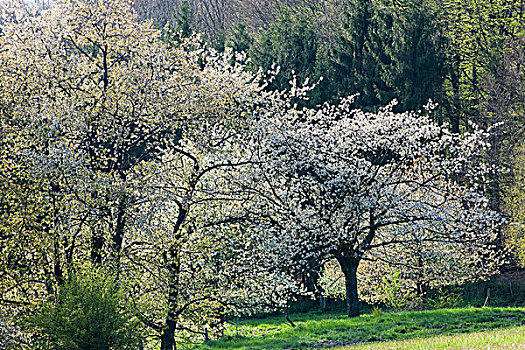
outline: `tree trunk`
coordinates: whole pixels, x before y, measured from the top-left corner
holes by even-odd
[[[116,221],[112,238],[112,248],[111,257],[118,280],[120,269],[121,252],[122,248],[124,235],[125,231],[126,217],[125,213],[126,207],[126,195],[122,195],[119,201],[117,209],[117,214]]]
[[[100,265],[102,262],[102,253],[105,239],[104,241],[103,233],[97,231],[92,234],[91,241],[91,250],[90,252],[91,262],[96,265]]]
[[[168,311],[166,319],[166,326],[163,331],[161,338],[161,350],[176,350],[176,343],[174,337],[175,330],[177,325],[176,322],[177,319],[180,275],[181,267],[181,251],[182,237],[181,228],[186,218],[188,210],[184,208],[180,205],[178,217],[173,229],[173,233],[175,237],[173,244],[165,254],[164,257],[168,262],[167,266],[168,272]]]
[[[176,350],[176,343],[174,337],[176,326],[179,290],[180,262],[180,249],[175,245],[169,250],[169,258],[171,261],[168,265],[169,280],[168,285],[168,311],[166,319],[166,326],[163,331],[161,338],[161,350]]]
[[[175,309],[176,311],[178,293],[176,287],[170,284],[169,289],[168,312],[166,322],[166,326],[163,331],[161,338],[161,350],[176,350],[176,343],[174,337],[176,326],[176,318]]]
[[[173,326],[169,325],[163,331],[161,338],[161,350],[176,350],[176,343],[174,339],[174,323],[173,321]]]
[[[460,131],[459,127],[460,123],[460,86],[459,67],[461,63],[460,61],[460,57],[456,54],[454,58],[454,65],[450,71],[450,77],[452,88],[452,94],[451,109],[449,112],[449,116],[451,127],[451,131],[454,133],[459,133]]]
[[[322,291],[319,285],[320,274],[319,271],[319,261],[316,259],[311,259],[308,263],[308,267],[304,269],[301,274],[302,282],[305,287],[307,292],[311,293],[317,300],[321,295]]]
[[[176,326],[176,316],[174,310],[176,306],[176,299],[178,294],[171,284],[169,287],[170,291],[169,293],[168,308],[168,312],[166,322],[166,326],[163,330],[161,337],[161,350],[176,350],[176,343],[174,337]]]
[[[344,257],[337,258],[340,265],[345,278],[345,290],[347,307],[347,311],[348,317],[356,317],[360,315],[359,308],[359,301],[357,289],[357,269],[359,264],[359,260],[354,258]]]

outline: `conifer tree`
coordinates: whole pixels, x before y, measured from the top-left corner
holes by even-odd
[[[245,22],[236,23],[231,32],[227,44],[231,47],[237,52],[248,52],[252,45],[253,41],[247,30]]]
[[[315,70],[318,46],[319,48],[318,38],[314,30],[304,17],[295,16],[289,11],[285,9],[280,15],[277,21],[272,24],[267,30],[263,31],[250,50],[250,55],[253,60],[253,64],[257,67],[261,67],[266,70],[270,69],[275,65],[279,66],[280,71],[270,88],[275,89],[285,89],[290,87],[289,81],[292,80],[295,74],[300,82],[308,78],[316,78]]]
[[[390,64],[383,70],[385,82],[392,87],[394,96],[399,100],[401,110],[418,110],[430,99],[441,102],[441,89],[445,72],[444,59],[444,40],[439,22],[440,11],[434,7],[430,1],[424,0],[410,0],[402,5],[392,9],[393,13],[390,30],[391,36],[391,46],[383,45],[388,51],[390,58]]]
[[[377,8],[372,0],[357,0],[349,4],[349,8],[345,13],[345,18],[342,24],[341,32],[335,44],[330,53],[332,64],[329,79],[334,85],[333,90],[333,97],[336,99],[345,95],[359,93],[360,95],[356,102],[356,106],[370,110],[388,101],[391,96],[386,93],[388,89],[381,80],[380,67],[380,61],[389,59],[381,53],[385,51],[383,39],[378,35],[380,27],[380,19],[378,15]],[[388,64],[388,60],[383,63]]]
[[[179,7],[178,12],[174,14],[175,29],[181,37],[186,38],[192,35],[193,31],[193,12],[191,6],[187,0],[182,0]]]

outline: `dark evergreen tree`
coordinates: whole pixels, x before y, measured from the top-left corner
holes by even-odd
[[[399,110],[411,110],[421,108],[429,99],[440,100],[444,71],[444,56],[443,41],[439,24],[439,12],[426,0],[408,0],[394,5],[388,2],[368,0],[356,0],[350,3],[339,36],[330,53],[331,67],[325,71],[331,86],[331,101],[349,94],[360,93],[356,101],[357,106],[366,110],[373,110],[390,102],[394,98],[399,100]]]
[[[273,89],[285,89],[289,88],[289,82],[295,74],[300,82],[305,81],[307,78],[316,79],[317,75],[315,71],[316,65],[317,51],[319,46],[318,42],[318,38],[313,28],[306,18],[292,15],[290,11],[285,10],[280,14],[279,18],[266,29],[262,31],[250,50],[250,57],[252,58],[254,67],[261,67],[266,70],[275,65],[280,66],[280,72],[270,87]]]
[[[385,84],[391,87],[394,95],[399,101],[399,110],[417,110],[430,99],[442,103],[442,87],[445,74],[445,65],[444,42],[440,25],[440,11],[427,0],[409,0],[402,5],[392,8],[391,27],[389,40],[391,45],[384,44],[390,58],[390,64],[382,69]]]
[[[389,58],[386,54],[384,38],[380,36],[381,23],[384,19],[380,17],[375,3],[371,0],[356,0],[349,3],[349,7],[345,14],[345,18],[342,24],[341,31],[329,54],[331,58],[331,67],[326,72],[329,82],[333,87],[332,100],[343,96],[356,93],[361,94],[356,102],[357,106],[371,111],[377,106],[385,104],[392,96],[389,89],[381,78],[381,65],[389,65]]]
[[[193,25],[193,12],[190,3],[186,0],[181,0],[177,11],[172,13],[172,21],[167,24],[169,24],[163,31],[163,38],[168,44],[177,46],[184,38],[188,38],[192,35],[194,30]]]
[[[174,15],[175,30],[181,37],[186,38],[193,34],[193,13],[192,8],[188,0],[181,0],[178,11]]]
[[[232,47],[235,51],[240,52],[248,52],[253,44],[253,41],[247,30],[245,22],[240,22],[235,24],[229,36],[227,43],[228,46]]]

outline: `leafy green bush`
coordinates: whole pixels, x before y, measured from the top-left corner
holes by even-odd
[[[510,282],[508,279],[494,278],[487,281],[479,281],[471,283],[468,283],[462,286],[463,301],[461,305],[466,306],[471,305],[476,307],[480,307],[484,304],[487,294],[489,288],[490,290],[490,298],[488,304],[493,307],[495,306],[510,307],[521,307],[525,306],[525,287],[519,282],[518,277]]]
[[[376,317],[379,316],[383,315],[384,313],[379,307],[375,306],[376,307],[372,307],[371,315]]]
[[[407,291],[403,286],[400,272],[394,272],[383,277],[382,282],[379,286],[379,291],[384,305],[389,309],[397,311],[413,309],[418,309],[421,302],[420,298],[410,291]]]
[[[428,296],[424,299],[429,308],[433,309],[448,308],[454,308],[458,307],[463,300],[462,295],[458,287],[448,286],[450,287],[439,287],[431,290]]]
[[[138,340],[138,322],[123,303],[123,291],[113,277],[106,275],[99,269],[93,268],[76,274],[72,274],[65,283],[61,286],[56,300],[43,305],[37,314],[28,317],[25,323],[29,331],[40,333],[44,338],[39,346],[46,349],[61,350],[122,350],[136,348]]]

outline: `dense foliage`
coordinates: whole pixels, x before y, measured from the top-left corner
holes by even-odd
[[[47,349],[68,350],[83,350],[136,349],[140,338],[139,323],[125,306],[123,290],[117,285],[117,281],[112,277],[104,274],[95,268],[77,273],[72,273],[59,289],[56,299],[53,304],[45,304],[36,314],[26,318],[26,327],[32,331],[37,330],[43,334],[37,343]]]
[[[4,14],[5,22],[0,40],[2,127],[1,169],[3,193],[1,219],[1,292],[4,305],[20,305],[19,313],[39,300],[48,301],[80,263],[89,261],[130,284],[132,299],[150,306],[136,311],[153,334],[161,335],[163,348],[173,348],[176,339],[198,335],[207,338],[209,324],[218,333],[225,315],[242,304],[243,309],[262,308],[280,303],[272,294],[282,279],[250,262],[259,255],[249,249],[239,251],[248,241],[238,223],[246,220],[241,204],[250,198],[237,185],[241,169],[250,163],[250,148],[246,147],[250,126],[259,114],[271,112],[272,98],[263,92],[258,77],[245,71],[234,55],[203,54],[195,40],[172,46],[163,41],[162,31],[154,28],[151,21],[139,22],[130,7],[116,1],[63,1],[40,13],[30,13],[23,7],[11,7]],[[255,294],[272,296],[268,303]]]
[[[81,338],[91,334],[94,342],[129,329],[127,324],[139,321],[144,345],[159,343],[162,350],[174,350],[180,342],[197,342],[222,336],[227,318],[284,308],[306,291],[309,297],[329,292],[326,278],[342,272],[349,316],[359,316],[359,296],[377,300],[372,291],[387,271],[397,278],[394,287],[421,295],[433,288],[476,280],[497,271],[501,262],[502,214],[510,213],[514,224],[505,230],[509,245],[522,252],[522,205],[523,41],[523,15],[517,2],[498,1],[483,6],[471,1],[408,0],[394,3],[377,0],[292,2],[267,1],[265,15],[257,2],[182,1],[176,6],[172,3],[106,0],[60,0],[46,5],[10,0],[0,6],[0,346],[30,347],[39,331],[58,347],[88,346]],[[79,323],[62,323],[73,310],[112,321],[90,322],[102,326],[102,334]],[[23,327],[21,315],[37,311],[41,313],[29,320],[35,329]],[[96,274],[78,274],[86,264],[94,267]]]

